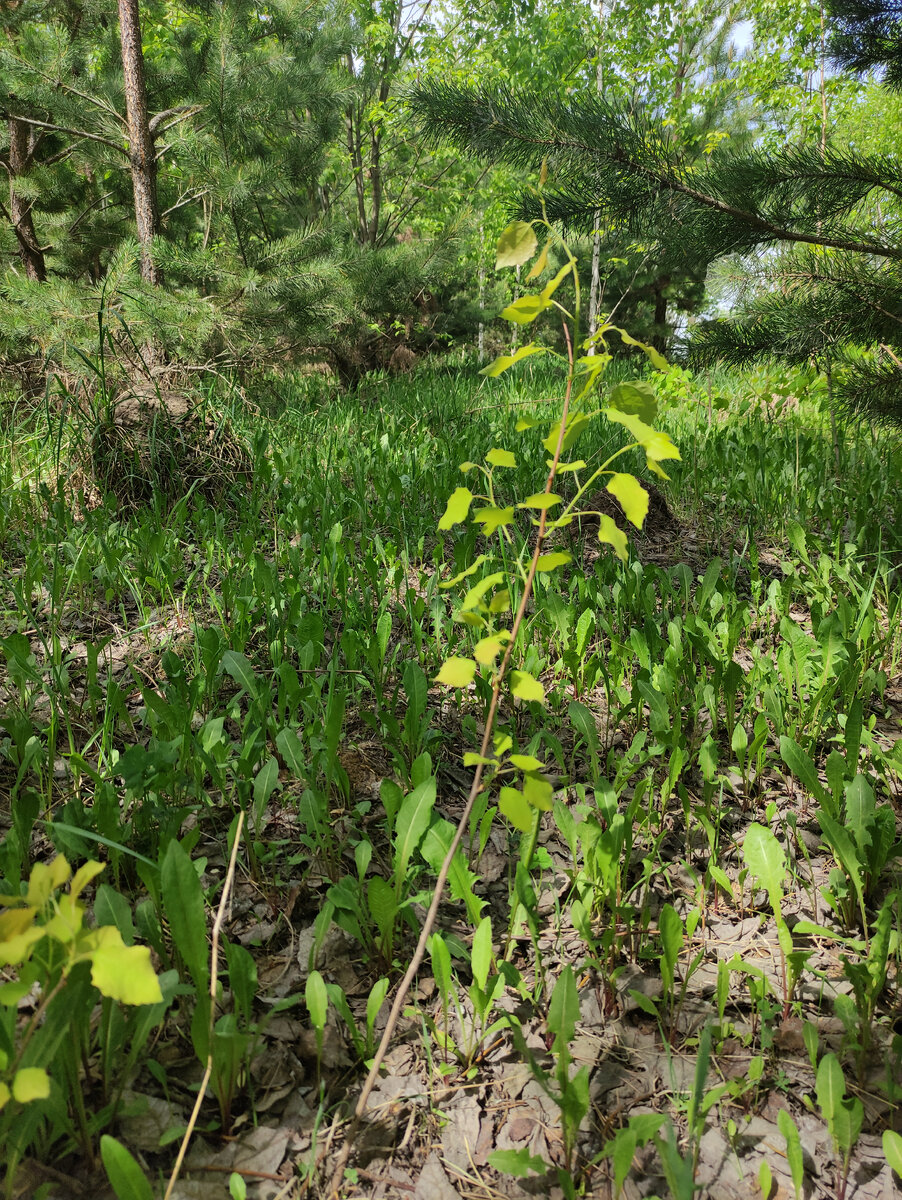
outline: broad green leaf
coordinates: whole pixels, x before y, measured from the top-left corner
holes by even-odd
[[[814,763],[801,747],[791,738],[785,735],[781,735],[779,743],[781,758],[792,773],[806,788],[828,811],[833,812],[834,808],[831,796],[823,786],[818,777]]]
[[[573,445],[579,436],[590,423],[591,418],[584,414],[573,414],[568,418],[561,447],[561,453],[567,452]],[[542,444],[549,454],[554,454],[557,448],[558,439],[560,434],[560,421],[552,425],[548,434]]]
[[[463,754],[462,760],[465,767],[474,767],[478,765],[491,766],[495,766],[495,760],[493,759],[481,756],[478,752],[468,751]]]
[[[461,473],[466,474],[477,468],[478,464],[468,460],[458,465],[460,466],[458,468]]]
[[[682,920],[672,905],[664,903],[658,921],[662,945],[661,970],[664,981],[665,990],[669,992],[673,990],[675,979],[675,969],[684,940],[684,930]]]
[[[804,1162],[799,1131],[792,1117],[786,1109],[780,1108],[777,1114],[777,1126],[786,1143],[787,1150],[786,1155],[790,1169],[796,1200],[802,1200],[804,1179]]]
[[[546,243],[541,252],[526,277],[526,281],[530,282],[540,276],[548,266],[548,252],[550,243]]]
[[[654,389],[651,384],[643,381],[634,381],[617,384],[611,390],[608,396],[610,406],[622,412],[634,414],[649,426],[656,418],[658,407]]]
[[[883,1134],[882,1144],[885,1159],[892,1170],[902,1179],[902,1135],[892,1130],[886,1130]]]
[[[757,823],[752,823],[747,830],[742,849],[743,859],[750,872],[767,891],[770,903],[776,914],[780,911],[783,898],[783,888],[786,872],[786,860],[783,848],[771,830]]]
[[[294,776],[303,778],[306,770],[306,764],[303,756],[301,740],[294,729],[282,728],[276,736],[276,746],[287,766]]]
[[[498,634],[480,640],[474,648],[474,656],[477,662],[486,666],[491,665],[501,652],[506,644],[510,639],[510,633],[505,630]]]
[[[436,782],[433,776],[420,784],[404,798],[396,820],[395,853],[395,889],[397,895],[401,886],[406,883],[409,864],[413,854],[422,840],[431,821],[436,797]]]
[[[577,460],[573,462],[565,463],[559,462],[556,469],[558,474],[569,472],[576,472],[584,469],[587,465],[584,460]],[[554,460],[546,460],[546,466],[550,469]]]
[[[101,1155],[104,1167],[117,1200],[153,1200],[153,1190],[142,1169],[128,1150],[114,1138],[108,1135],[102,1135],[100,1143]]]
[[[508,468],[515,468],[517,464],[514,454],[509,451],[497,448],[493,448],[486,454],[486,461],[492,466]]]
[[[438,529],[441,531],[450,529],[453,525],[462,522],[466,519],[474,495],[467,487],[458,487],[452,494],[447,503],[445,512],[438,525]]]
[[[491,918],[487,915],[480,922],[473,936],[471,952],[471,968],[474,981],[481,990],[485,989],[492,958],[492,933]]]
[[[540,555],[537,561],[537,570],[540,572],[549,572],[567,564],[572,561],[572,554],[562,551],[556,551]]]
[[[430,945],[430,952],[433,975],[444,1005],[449,994],[451,986],[451,961],[450,952],[440,933],[434,933]]]
[[[528,672],[514,669],[511,673],[511,690],[513,695],[524,701],[533,701],[544,704],[545,700],[545,693],[543,685]]]
[[[498,806],[499,810],[511,823],[514,827],[524,833],[529,833],[532,827],[534,810],[520,790],[509,787],[502,787],[499,793]]]
[[[465,595],[461,607],[464,612],[477,607],[486,593],[503,581],[505,577],[503,572],[496,572],[490,574],[471,587]]]
[[[47,1073],[43,1068],[33,1067],[19,1069],[14,1076],[12,1086],[12,1096],[18,1103],[28,1103],[35,1100],[47,1099],[50,1094],[50,1079]]]
[[[598,541],[612,545],[617,555],[622,561],[626,562],[628,558],[627,548],[628,540],[625,534],[609,516],[601,513],[598,534]]]
[[[626,427],[636,441],[643,449],[648,460],[655,462],[666,459],[681,459],[680,453],[667,434],[652,428],[635,415],[612,408],[606,408],[604,413],[609,419]]]
[[[549,281],[542,290],[541,295],[542,299],[549,300],[560,285],[573,270],[573,264],[568,261],[558,271],[551,281]]]
[[[615,473],[606,484],[606,490],[618,500],[628,520],[637,527],[641,529],[649,509],[649,496],[646,490],[633,475],[625,473]]]
[[[515,432],[522,432],[536,428],[544,424],[544,421],[537,419],[525,417],[520,417],[517,421],[515,427]]]
[[[524,1147],[518,1150],[500,1150],[492,1151],[488,1157],[489,1164],[496,1170],[501,1173],[517,1177],[526,1177],[530,1171],[543,1175],[547,1173],[548,1168],[546,1162],[540,1157],[531,1153],[528,1147]]]
[[[49,864],[36,863],[30,872],[28,888],[25,900],[28,905],[40,910],[45,906],[54,892],[65,884],[71,876],[71,868],[63,855],[57,855]],[[21,897],[4,898],[3,902],[21,903]]]
[[[843,1155],[849,1154],[856,1144],[861,1132],[864,1114],[862,1102],[858,1097],[850,1096],[842,1099],[838,1110],[834,1118],[833,1133],[835,1144]]]
[[[485,562],[490,560],[488,556],[484,555],[479,555],[470,566],[451,579],[443,582],[439,586],[443,589],[447,589],[455,585],[474,573]]]
[[[552,806],[553,787],[549,782],[537,775],[527,774],[523,782],[523,793],[528,802],[534,807],[544,811],[549,811]]]
[[[247,1186],[243,1176],[238,1173],[233,1171],[229,1177],[229,1190],[230,1200],[246,1200],[247,1196]]]
[[[390,982],[387,977],[382,977],[374,985],[368,997],[366,1007],[366,1021],[368,1030],[372,1030],[381,1007],[387,994]]]
[[[546,510],[556,506],[562,502],[561,497],[554,493],[543,492],[541,493],[535,493],[519,504],[518,507],[540,510]]]
[[[229,649],[223,653],[221,661],[222,669],[250,696],[256,698],[258,691],[256,677],[249,661],[245,655],[235,650]]]
[[[164,912],[169,923],[173,943],[178,953],[187,966],[198,993],[208,993],[208,981],[206,916],[202,888],[196,871],[187,852],[179,843],[174,840],[169,843],[161,867],[161,889]]]
[[[104,864],[94,861],[89,861],[81,866],[73,876],[69,889],[69,895],[71,899],[78,899],[85,887],[105,869]]]
[[[552,306],[552,301],[541,295],[524,295],[503,309],[500,315],[503,319],[519,325],[525,325],[535,320],[541,312]]]
[[[325,1029],[328,1015],[328,995],[323,977],[318,970],[312,970],[308,976],[305,986],[305,1003],[314,1029],[320,1032]]]
[[[580,1015],[580,1007],[576,981],[572,968],[568,963],[561,973],[555,985],[550,1002],[547,1019],[547,1028],[565,1043],[571,1042],[575,1032],[575,1027]]]
[[[509,590],[506,588],[495,593],[490,602],[489,607],[489,612],[496,615],[509,612],[511,607]]]
[[[381,936],[384,950],[390,950],[395,919],[398,911],[394,889],[380,876],[374,876],[368,881],[367,892],[367,901],[370,913],[374,920]]]
[[[845,1093],[845,1083],[842,1068],[836,1055],[831,1052],[824,1055],[818,1067],[816,1078],[816,1092],[818,1104],[832,1136],[834,1129],[834,1122]]]
[[[510,763],[522,771],[527,772],[532,772],[544,769],[544,764],[536,758],[530,755],[512,754],[509,759]]]
[[[636,339],[623,329],[615,326],[607,326],[610,330],[619,334],[624,344],[641,349],[647,356],[654,367],[663,372],[668,372],[670,367],[666,359],[652,346]]]
[[[518,349],[514,354],[498,356],[494,361],[480,371],[479,374],[492,378],[499,376],[513,365],[527,357],[546,352],[546,348],[532,343]]]
[[[486,537],[490,536],[499,528],[510,524],[514,518],[514,507],[501,508],[493,507],[486,507],[474,511],[472,515],[473,522],[484,526],[483,533]]]
[[[450,687],[466,687],[472,682],[476,674],[477,666],[476,661],[458,656],[452,656],[443,663],[434,681]]]
[[[496,269],[520,266],[533,256],[538,246],[537,238],[531,224],[520,221],[514,221],[505,228],[498,240],[496,247]]]
[[[263,809],[273,792],[279,785],[279,765],[275,757],[270,756],[261,768],[254,780],[253,792],[255,805],[259,814]]]
[[[106,926],[94,932],[101,944],[92,955],[91,976],[93,984],[101,994],[129,1005],[155,1004],[161,1002],[163,998],[158,979],[152,965],[150,948],[146,946],[125,946],[117,929],[112,926]]]

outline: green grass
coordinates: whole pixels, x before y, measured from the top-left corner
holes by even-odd
[[[444,692],[429,683],[449,654],[469,654],[479,634],[453,617],[458,590],[440,587],[484,549],[471,525],[441,536],[435,527],[464,462],[496,446],[516,450],[518,466],[503,479],[513,498],[541,489],[546,458],[535,434],[514,432],[518,416],[551,416],[558,384],[537,370],[486,384],[473,370],[434,367],[404,379],[371,379],[352,397],[318,377],[275,376],[248,386],[247,401],[212,379],[206,401],[227,414],[252,454],[252,479],[210,501],[195,493],[130,511],[91,491],[84,474],[58,479],[58,468],[90,431],[52,405],[8,408],[0,439],[0,680],[5,692],[0,711],[0,891],[15,893],[52,844],[74,861],[99,856],[139,917],[138,932],[184,975],[178,947],[169,945],[153,871],[174,838],[205,859],[224,852],[237,812],[249,822],[243,866],[256,885],[284,891],[302,882],[321,942],[331,920],[347,934],[366,979],[400,978],[416,924],[411,905],[431,886],[463,751],[475,748],[488,694],[487,678],[470,691]],[[855,963],[883,906],[895,906],[896,846],[857,904],[856,883],[899,789],[897,688],[902,648],[898,617],[902,518],[899,438],[841,422],[836,441],[817,381],[761,373],[704,380],[676,371],[661,389],[662,421],[682,451],[665,493],[683,528],[683,550],[643,564],[640,540],[627,565],[579,546],[571,567],[540,578],[517,659],[544,682],[548,704],[503,705],[500,725],[518,751],[542,758],[560,788],[546,826],[571,852],[570,880],[551,914],[536,903],[552,861],[544,848],[517,873],[518,842],[486,795],[453,884],[456,974],[468,979],[468,945],[487,902],[475,867],[494,827],[511,858],[503,902],[493,893],[496,955],[524,931],[531,952],[503,969],[504,984],[541,1011],[548,937],[567,925],[579,935],[579,957],[611,990],[628,960],[653,970],[671,954],[658,928],[662,899],[678,907],[681,984],[653,1012],[672,1047],[691,1051],[678,1016],[690,979],[691,912],[741,911],[751,902],[737,847],[750,820],[772,825],[793,854],[787,890],[803,893],[804,856],[785,788],[805,795],[804,812],[835,803],[837,820],[855,825],[845,806],[869,788],[853,847],[819,851],[834,873],[814,907]],[[764,1032],[774,1013],[802,1012],[797,995],[756,993],[740,971],[728,980],[716,1036],[747,989],[752,997],[750,1049],[767,1055],[769,1079],[781,1069]],[[409,859],[404,859],[401,797],[437,778],[437,801]],[[347,751],[374,744],[391,779],[380,796],[355,789]],[[590,466],[621,445],[619,430],[596,421],[578,447]],[[47,1115],[34,1144],[51,1157],[73,1146]],[[378,918],[375,877],[394,895],[394,916]],[[842,1050],[848,1078],[863,1065],[851,1033]],[[677,896],[668,873],[680,862],[695,885]],[[339,1080],[326,1079],[322,1102],[329,1113],[342,1097]],[[445,1034],[423,1032],[423,1054],[437,1055]],[[602,1146],[584,1137],[580,1171]],[[879,1025],[887,1006],[878,995],[870,1019]],[[463,1068],[473,1070],[479,1056],[471,1044]],[[239,1106],[253,1103],[235,1076]],[[642,471],[635,454],[622,469]]]

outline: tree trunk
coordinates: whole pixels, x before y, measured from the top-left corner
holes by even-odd
[[[146,281],[155,285],[162,284],[162,273],[154,264],[152,254],[153,237],[159,233],[159,213],[157,201],[155,152],[149,122],[138,0],[118,0],[124,85],[136,224],[141,256],[141,274]]]
[[[38,241],[33,222],[31,202],[18,190],[17,180],[29,173],[33,164],[33,133],[26,123],[11,116],[8,120],[10,144],[9,158],[10,180],[10,213],[18,245],[19,255],[28,279],[35,282],[44,282],[46,278],[46,268],[43,250]]]

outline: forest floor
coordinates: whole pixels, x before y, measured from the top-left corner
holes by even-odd
[[[691,379],[669,396],[665,419],[684,455],[621,566],[587,517],[566,540],[574,561],[539,583],[521,661],[545,685],[546,705],[505,698],[497,726],[549,789],[534,845],[498,813],[498,778],[466,830],[433,940],[355,1137],[341,1197],[693,1196],[886,1200],[900,1194],[889,1134],[902,1132],[902,1010],[899,1005],[902,778],[902,634],[896,569],[902,522],[895,444],[851,425],[836,448],[815,398],[776,419],[748,396],[789,394],[785,380],[726,380],[721,416],[700,426]],[[241,495],[120,509],[102,497],[88,505],[10,485],[3,513],[4,594],[0,603],[0,874],[7,895],[56,852],[100,860],[131,916],[114,919],[153,947],[156,971],[179,971],[179,986],[134,1056],[105,1052],[106,1008],[80,1030],[79,1101],[49,1102],[37,1126],[14,1099],[0,1115],[7,1146],[22,1146],[9,1194],[47,1199],[112,1196],[95,1150],[100,1133],[114,1134],[162,1196],[205,1069],[192,1023],[201,992],[166,882],[171,842],[183,848],[212,927],[239,815],[245,824],[221,932],[214,1077],[172,1196],[191,1200],[325,1196],[362,1080],[427,908],[437,868],[465,804],[486,707],[485,685],[451,690],[432,681],[449,653],[468,653],[469,630],[452,619],[461,595],[446,584],[484,543],[434,533],[461,461],[523,442],[512,422],[538,391],[534,381],[463,421],[471,384],[424,377],[368,404],[284,390],[268,443],[251,445],[252,481]],[[31,1062],[17,1041],[41,999],[32,987],[3,1026],[10,1061]],[[526,495],[542,455],[525,454],[508,490]],[[11,462],[39,452],[38,428],[16,431]],[[115,905],[92,885],[84,895],[99,924]]]

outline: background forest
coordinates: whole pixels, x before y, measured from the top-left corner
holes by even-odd
[[[902,18],[883,0],[710,0],[269,2],[0,0],[0,163],[0,917],[0,1164],[5,1200],[554,1197],[886,1200],[902,1186],[902,880],[902,707],[900,403]]]

